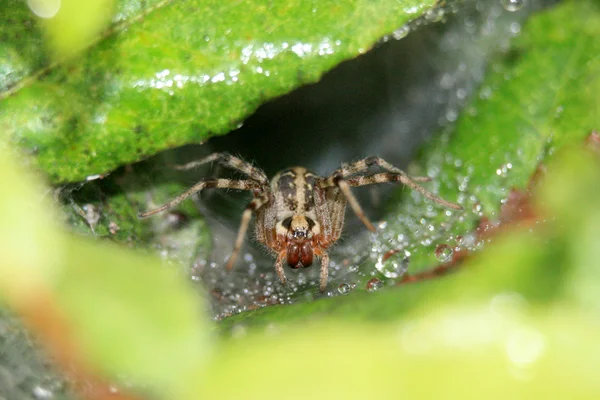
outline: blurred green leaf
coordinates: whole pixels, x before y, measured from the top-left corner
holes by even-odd
[[[554,309],[550,312],[532,309],[510,297],[494,297],[478,307],[453,303],[447,306],[441,305],[427,313],[408,316],[398,325],[370,326],[345,323],[301,323],[279,333],[261,333],[227,341],[224,350],[208,372],[206,384],[197,386],[203,398],[234,398],[257,399],[336,398],[353,399],[376,398],[556,398],[594,399],[600,388],[595,372],[600,364],[599,352],[589,353],[595,347],[600,328],[597,322],[570,309]]]
[[[30,9],[38,18],[49,39],[49,45],[53,50],[55,58],[59,61],[72,56],[91,44],[99,33],[103,30],[110,21],[113,11],[114,0],[95,0],[82,2],[77,0],[29,0],[28,4]]]
[[[163,394],[165,398],[174,393],[182,393],[188,384],[188,377],[198,374],[206,360],[210,341],[203,308],[204,299],[185,282],[176,269],[162,264],[156,258],[139,254],[108,243],[95,243],[85,239],[71,237],[64,233],[52,219],[55,213],[41,196],[43,186],[15,167],[16,161],[3,149],[0,153],[0,183],[12,189],[0,192],[0,248],[3,258],[0,264],[0,293],[3,301],[23,314],[25,321],[39,321],[34,325],[42,341],[51,347],[50,352],[64,353],[65,349],[55,349],[56,343],[45,341],[64,331],[64,340],[80,353],[71,355],[78,361],[83,354],[86,363],[116,379],[126,379],[128,384],[134,384]]]
[[[65,251],[67,267],[54,291],[60,306],[68,317],[69,326],[84,356],[95,363],[112,376],[124,376],[129,381],[163,394],[179,393],[187,384],[185,377],[191,376],[205,364],[209,349],[209,336],[202,305],[204,300],[185,285],[173,269],[162,265],[153,257],[144,257],[127,250],[82,240],[71,239]]]
[[[597,183],[600,179],[600,161],[597,154],[593,154],[570,151],[560,155],[557,160],[548,168],[553,180],[543,186],[539,197],[540,207],[547,209],[550,215],[556,215],[559,222],[555,228],[565,232],[566,265],[570,266],[569,274],[565,277],[566,285],[565,297],[589,312],[597,315],[600,310],[600,248],[597,244],[600,233],[600,187]]]
[[[436,0],[329,1],[312,4],[297,0],[285,2],[161,1],[147,2],[128,0],[118,2],[113,25],[96,44],[80,58],[61,65],[51,64],[45,55],[39,33],[24,2],[11,0],[8,5],[10,23],[1,25],[0,32],[5,39],[0,46],[0,53],[9,55],[0,63],[0,100],[3,110],[0,116],[0,130],[29,153],[34,154],[39,165],[56,182],[83,180],[89,175],[106,173],[120,165],[133,162],[167,148],[189,143],[200,143],[212,135],[225,133],[234,128],[264,101],[283,94],[303,84],[317,81],[323,73],[342,61],[366,52],[380,38],[432,8]]]
[[[0,294],[18,304],[26,303],[37,296],[42,288],[53,283],[62,269],[61,261],[63,256],[63,237],[56,234],[58,224],[53,219],[53,215],[47,212],[50,207],[47,200],[41,196],[43,186],[38,178],[16,167],[16,161],[4,151],[0,139],[0,185],[3,189],[0,193],[0,253],[2,257],[0,264]]]

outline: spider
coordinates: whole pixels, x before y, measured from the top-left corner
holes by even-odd
[[[254,197],[243,212],[233,251],[226,264],[227,270],[232,268],[240,252],[253,212],[256,216],[255,237],[276,257],[275,269],[282,284],[287,285],[284,270],[284,261],[293,269],[310,267],[315,257],[321,260],[320,281],[320,292],[324,291],[327,287],[329,258],[328,249],[339,239],[344,223],[345,210],[347,202],[356,215],[370,231],[376,231],[351,191],[351,187],[356,187],[389,182],[399,182],[417,191],[427,198],[445,207],[461,210],[461,206],[447,201],[436,196],[417,183],[429,181],[428,177],[411,177],[380,157],[370,157],[348,164],[344,164],[327,177],[320,177],[302,167],[294,167],[280,171],[270,181],[262,170],[239,158],[226,153],[214,153],[205,158],[175,168],[181,170],[188,170],[214,161],[246,175],[246,180],[207,178],[201,180],[185,192],[158,208],[139,214],[139,218],[145,218],[174,207],[196,193],[206,188],[215,188],[251,191]],[[373,165],[385,171],[368,175],[363,174]]]

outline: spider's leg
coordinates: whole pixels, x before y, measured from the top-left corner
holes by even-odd
[[[420,177],[413,179],[409,177],[406,173],[383,159],[379,157],[369,157],[350,164],[344,165],[333,173],[327,180],[321,183],[322,187],[332,186],[338,178],[347,179],[351,176],[367,170],[371,166],[377,166],[398,176],[392,179],[386,180],[387,182],[398,181],[408,186],[412,189],[417,191],[429,199],[437,203],[446,207],[458,210],[462,210],[461,206],[447,201],[435,195],[417,183],[429,180],[425,177]],[[391,175],[379,174],[373,174],[373,182],[365,183],[359,186],[383,182],[376,181],[375,179],[391,178]]]
[[[409,177],[404,175],[400,175],[399,181],[405,185],[410,187],[412,189],[417,191],[427,198],[445,207],[450,208],[457,210],[461,210],[464,208],[457,204],[449,202],[435,195],[409,178]]]
[[[375,184],[391,182],[396,182],[401,181],[401,175],[394,173],[378,173],[370,175],[362,175],[351,177],[344,180],[352,187],[357,187]],[[426,182],[431,181],[431,177],[413,177],[410,179],[414,182]]]
[[[242,247],[249,223],[252,217],[252,213],[268,202],[268,195],[264,193],[254,198],[246,207],[243,213],[239,229],[237,235],[233,251],[228,260],[226,266],[227,269],[232,269],[235,262]]]
[[[284,259],[286,255],[286,251],[281,251],[278,256],[276,260],[275,265],[276,272],[281,282],[284,286],[287,285],[287,282],[283,267],[283,259]]]
[[[354,164],[357,167],[364,168],[372,165],[376,165],[388,171],[399,175],[398,181],[411,188],[412,189],[417,191],[427,198],[443,206],[458,210],[464,209],[461,206],[447,201],[437,196],[423,187],[417,184],[416,180],[411,178],[403,171],[383,159],[379,157],[369,157]],[[419,177],[419,181],[423,180]]]
[[[356,187],[374,184],[390,182],[400,182],[412,189],[417,191],[427,198],[439,204],[449,208],[460,210],[463,208],[456,204],[447,201],[435,195],[416,183],[418,181],[425,181],[430,180],[426,177],[409,178],[409,177],[405,175],[394,173],[378,173],[367,176],[357,176],[347,179],[348,185],[352,187]]]
[[[321,258],[320,284],[320,292],[324,292],[327,286],[328,276],[329,256],[327,252],[323,251]]]
[[[240,158],[233,156],[228,153],[213,153],[205,158],[182,165],[176,165],[172,167],[179,170],[189,170],[211,162],[216,161],[225,166],[243,173],[253,180],[254,180],[264,185],[268,185],[268,178],[262,170],[245,161]]]
[[[347,181],[343,179],[338,179],[336,183],[346,198],[351,207],[356,215],[370,231],[375,232],[376,230],[370,221],[366,216],[356,197],[352,193],[350,187]]]
[[[148,217],[175,206],[179,204],[194,194],[206,188],[219,188],[243,190],[256,190],[261,187],[258,183],[251,180],[239,180],[221,179],[209,178],[202,180],[180,195],[161,206],[155,209],[142,213],[138,214],[138,218],[144,218]]]

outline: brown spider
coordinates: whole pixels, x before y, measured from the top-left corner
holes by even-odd
[[[410,178],[402,171],[379,157],[369,157],[350,164],[344,164],[328,177],[320,177],[301,167],[290,168],[277,173],[270,182],[263,171],[240,159],[226,153],[215,153],[203,159],[175,167],[181,170],[186,170],[214,161],[245,174],[249,178],[241,180],[208,178],[202,180],[174,199],[156,209],[139,214],[139,218],[145,218],[175,206],[194,194],[206,188],[223,188],[252,191],[254,197],[244,210],[233,251],[227,263],[227,269],[232,268],[241,249],[253,211],[256,215],[256,238],[276,256],[275,268],[281,282],[285,285],[286,279],[283,268],[284,259],[292,269],[311,266],[314,257],[321,258],[320,290],[324,291],[327,285],[329,257],[327,251],[339,238],[343,227],[346,202],[370,231],[376,231],[349,188],[387,182],[401,182],[437,203],[460,211],[461,206],[443,200],[416,183],[430,181],[427,177]],[[371,166],[378,166],[386,171],[369,175],[359,175]]]

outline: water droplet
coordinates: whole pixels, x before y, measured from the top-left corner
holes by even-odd
[[[50,390],[41,386],[35,386],[33,389],[33,396],[37,399],[49,399],[53,398],[53,392]]]
[[[426,20],[432,22],[439,22],[444,16],[445,12],[443,8],[435,8],[437,9],[432,9],[426,12],[425,17]]]
[[[479,97],[482,99],[488,99],[490,98],[492,94],[492,89],[488,86],[486,86],[482,88],[479,93]]]
[[[504,9],[510,12],[514,12],[519,10],[525,5],[526,1],[527,0],[501,0],[502,5]]]
[[[421,243],[422,246],[428,246],[432,244],[432,239],[430,238],[425,238],[423,239],[422,239],[420,243]]]
[[[512,168],[512,164],[507,164],[503,165],[495,171],[498,176],[505,177],[508,175],[508,171]]]
[[[351,285],[346,283],[341,283],[338,288],[338,292],[341,294],[347,294],[352,290],[352,286]]]
[[[472,210],[474,214],[481,216],[483,211],[483,206],[478,202],[474,204],[473,203]]]
[[[521,29],[521,25],[517,22],[514,22],[510,24],[509,29],[511,34],[513,35],[517,35],[520,33]]]
[[[435,253],[436,258],[441,262],[444,263],[448,262],[452,260],[453,252],[453,250],[449,245],[445,244],[440,244],[436,246]]]
[[[99,179],[103,177],[104,176],[100,174],[96,174],[94,175],[90,175],[86,177],[86,181],[91,181]]]
[[[405,38],[410,32],[410,27],[407,25],[405,25],[396,30],[392,33],[393,38],[399,40]]]
[[[376,278],[371,278],[367,283],[367,284],[366,288],[368,292],[373,292],[383,288],[384,285],[382,281]]]
[[[379,257],[375,265],[376,269],[386,277],[389,278],[397,278],[405,274],[408,268],[409,262],[409,256],[403,251],[396,251],[394,250],[383,255]]]

